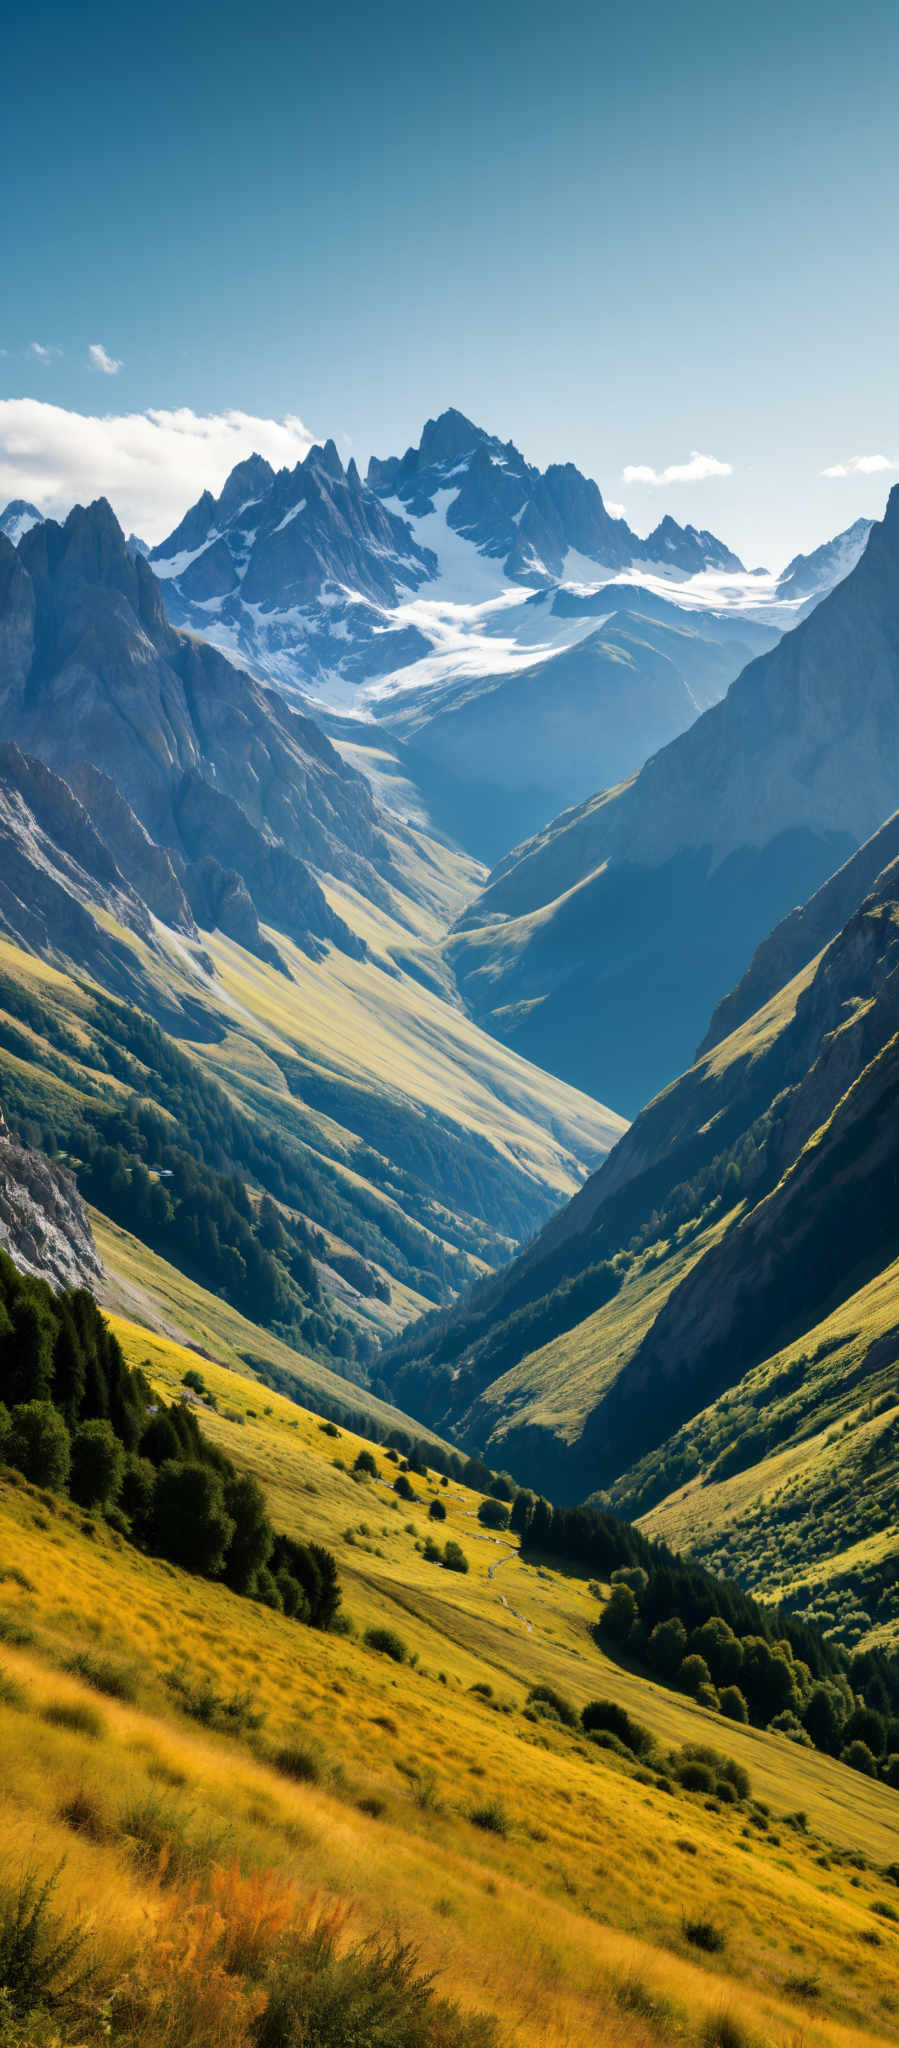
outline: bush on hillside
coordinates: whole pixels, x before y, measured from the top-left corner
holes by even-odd
[[[381,1626],[374,1626],[366,1629],[363,1640],[367,1647],[399,1664],[406,1663],[409,1659],[408,1649],[402,1638],[392,1629]]]
[[[478,1511],[478,1520],[481,1525],[492,1530],[504,1530],[508,1528],[510,1519],[508,1507],[501,1501],[492,1497],[488,1497],[481,1501]]]
[[[588,1703],[582,1711],[581,1722],[585,1732],[591,1733],[600,1731],[614,1735],[631,1753],[639,1757],[645,1757],[653,1751],[654,1743],[650,1731],[635,1719],[619,1703],[606,1699],[597,1699]]]
[[[446,1521],[446,1509],[444,1504],[440,1499],[435,1497],[430,1503],[429,1512],[429,1519],[437,1521]]]

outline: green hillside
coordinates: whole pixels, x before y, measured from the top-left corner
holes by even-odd
[[[895,1561],[897,1524],[896,1139],[893,1111],[899,1070],[897,987],[899,889],[889,824],[881,841],[887,864],[877,879],[877,842],[863,849],[839,879],[845,922],[834,939],[642,1112],[605,1166],[504,1275],[486,1280],[458,1310],[408,1332],[389,1353],[389,1381],[399,1402],[557,1500],[604,1499],[758,1592],[814,1614],[836,1639],[849,1643],[899,1640]],[[780,953],[789,972],[796,954],[788,928]],[[779,934],[765,948],[769,963],[778,959]]]

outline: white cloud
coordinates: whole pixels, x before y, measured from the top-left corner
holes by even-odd
[[[112,357],[102,344],[90,344],[88,350],[89,365],[108,376],[115,376],[122,367],[122,362]]]
[[[899,469],[899,459],[890,458],[881,454],[854,457],[845,463],[839,463],[825,468],[821,473],[824,477],[841,479],[856,475],[872,475]]]
[[[625,505],[605,499],[604,500],[605,509],[612,518],[619,519],[625,519],[627,515]]]
[[[34,341],[29,346],[28,353],[42,363],[48,363],[62,354],[61,348],[51,345],[47,345]]]
[[[696,451],[692,451],[688,463],[671,464],[660,472],[647,465],[626,465],[622,472],[622,479],[626,484],[640,483],[656,486],[703,481],[709,478],[730,476],[733,472],[732,465]]]
[[[185,408],[99,417],[80,414],[35,399],[0,400],[0,507],[13,497],[26,497],[48,516],[65,516],[73,504],[107,496],[126,532],[135,531],[152,543],[166,536],[205,487],[218,494],[234,464],[256,451],[276,466],[292,466],[306,454],[314,439],[298,417],[260,418],[235,410],[204,416]]]

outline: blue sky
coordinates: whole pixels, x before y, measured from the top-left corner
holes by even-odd
[[[875,0],[848,9],[823,0],[728,6],[483,0],[439,10],[396,0],[305,9],[271,0],[132,7],[35,3],[7,20],[0,349],[0,489],[31,480],[47,505],[83,492],[91,436],[45,407],[118,421],[182,411],[181,437],[135,455],[141,432],[114,426],[95,441],[101,468],[117,435],[129,444],[120,489],[127,522],[139,517],[144,463],[148,525],[164,531],[168,493],[184,505],[242,444],[212,426],[183,431],[185,408],[201,423],[231,412],[262,423],[290,417],[359,458],[403,450],[428,417],[452,402],[538,460],[575,459],[642,530],[666,512],[713,527],[752,561],[780,562],[867,512],[878,514],[899,467],[895,353],[899,299],[896,228],[899,9]],[[693,480],[625,481],[626,469],[682,469],[696,450],[731,472]],[[853,474],[858,457],[892,466]]]

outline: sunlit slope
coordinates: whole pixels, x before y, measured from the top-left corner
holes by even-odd
[[[26,1861],[43,1869],[65,1860],[56,1903],[90,1908],[93,1942],[108,1973],[123,1969],[137,1942],[153,1941],[169,1887],[202,1883],[212,1863],[274,1866],[300,1887],[355,1900],[355,1931],[396,1926],[462,2005],[497,2011],[508,2048],[567,2048],[595,2040],[645,2048],[662,2033],[698,2045],[726,2011],[742,2042],[844,2048],[896,2038],[894,1888],[883,1871],[895,1858],[899,1795],[785,1739],[734,1726],[607,1663],[586,1632],[599,1604],[581,1581],[519,1561],[515,1540],[478,1529],[476,1493],[413,1476],[416,1502],[401,1501],[389,1490],[398,1468],[374,1447],[379,1479],[349,1476],[363,1438],[324,1433],[317,1417],[213,1364],[199,1361],[218,1408],[203,1408],[203,1427],[262,1480],[281,1526],[321,1537],[337,1551],[353,1634],[329,1638],[139,1554],[112,1532],[25,1486],[0,1486],[1,1668],[22,1691],[0,1707],[6,1768],[0,1800],[3,1878]],[[548,1681],[578,1706],[597,1693],[625,1702],[667,1744],[709,1739],[747,1764],[760,1808],[714,1806],[523,1710],[531,1684]],[[225,1738],[179,1714],[166,1676],[175,1670],[190,1692],[244,1700],[263,1726]],[[115,1324],[130,1359],[148,1358],[155,1383],[169,1395],[198,1356],[130,1324]],[[438,1492],[471,1568],[463,1578],[424,1561],[427,1504]],[[59,1667],[76,1652],[93,1668],[112,1665],[130,1697],[111,1699]],[[394,1628],[418,1663],[396,1664],[365,1646],[361,1632],[371,1623]],[[700,1953],[684,1933],[685,1921],[710,1922],[724,1938],[718,1953]],[[285,1775],[274,1759],[287,1744],[304,1757],[305,1783]],[[44,1717],[59,1703],[75,1709],[76,1726]],[[471,1818],[489,1806],[502,1818],[499,1832]]]
[[[390,1302],[337,1289],[341,1304],[362,1328],[392,1331],[420,1304],[505,1258],[580,1181],[623,1129],[622,1120],[500,1047],[466,1017],[448,985],[428,966],[458,859],[447,852],[446,871],[429,841],[414,863],[420,888],[417,898],[396,889],[396,914],[347,895],[341,900],[369,951],[361,961],[330,951],[314,960],[277,934],[284,973],[216,933],[200,956],[159,925],[153,945],[121,926],[115,936],[132,960],[136,999],[264,1137],[272,1132],[298,1162],[294,1212],[325,1236],[323,1285],[336,1288],[327,1252],[362,1254],[390,1289]],[[0,940],[0,1090],[9,1116],[41,1142],[49,1129],[65,1151],[72,1123],[91,1123],[136,1092],[170,1114],[165,1076],[109,1048],[126,1013],[86,977]],[[328,1202],[302,1191],[311,1175],[326,1184]],[[172,1141],[190,1140],[179,1105]]]
[[[897,1540],[899,1445],[895,1425],[899,1320],[895,1102],[899,1076],[899,872],[890,860],[870,889],[870,850],[859,864],[860,896],[836,936],[645,1109],[598,1172],[503,1276],[487,1279],[468,1302],[422,1331],[408,1331],[393,1348],[393,1397],[539,1489],[568,1500],[605,1493],[627,1517],[660,1511],[651,1524],[754,1589],[811,1609],[848,1644],[896,1631],[896,1595],[889,1555]],[[788,945],[783,956],[788,977],[796,954]]]
[[[852,1647],[878,1642],[899,1646],[899,1583],[896,1578],[899,1417],[899,1264],[893,1263],[820,1325],[752,1371],[611,1492],[616,1509],[628,1515],[638,1514],[643,1495],[666,1494],[642,1519],[642,1526],[724,1576],[736,1577],[766,1600],[785,1598],[824,1632]]]

